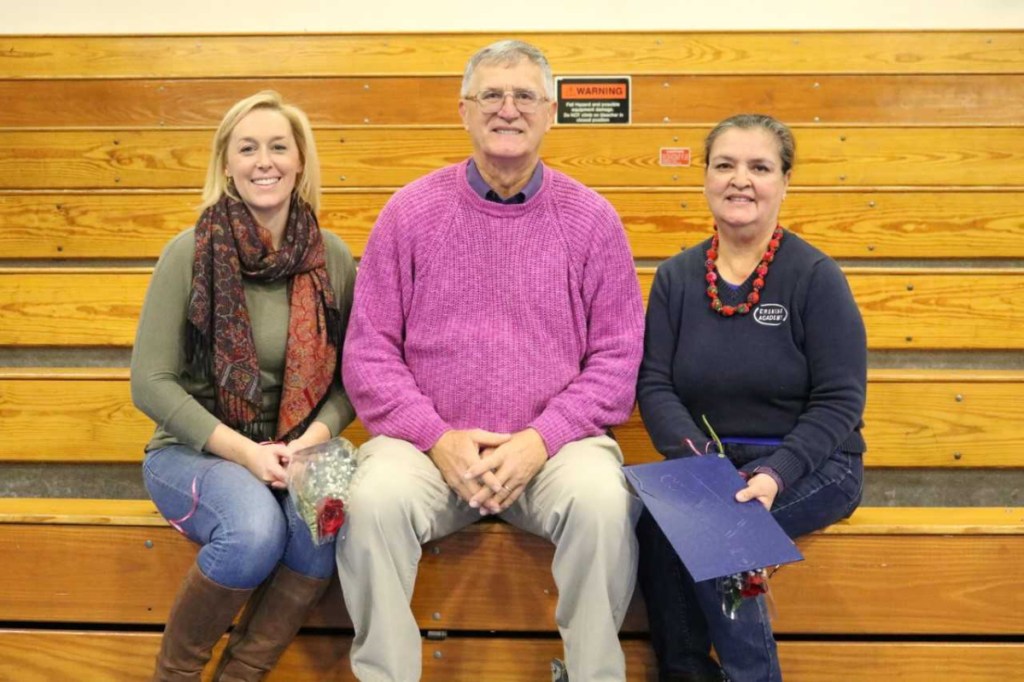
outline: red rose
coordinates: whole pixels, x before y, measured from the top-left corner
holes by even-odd
[[[317,506],[317,523],[318,533],[321,539],[324,539],[335,535],[345,522],[344,505],[342,500],[334,498],[329,498],[321,501]]]
[[[742,578],[742,582],[740,590],[743,597],[754,597],[767,592],[767,586],[765,578],[760,572],[754,572],[746,575]]]

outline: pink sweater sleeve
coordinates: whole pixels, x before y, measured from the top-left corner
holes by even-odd
[[[450,426],[439,416],[432,402],[419,388],[404,358],[402,343],[406,316],[413,291],[412,272],[413,264],[409,253],[404,253],[397,237],[398,211],[390,203],[382,212],[371,235],[357,274],[353,309],[348,328],[343,359],[343,382],[360,419],[372,435],[384,434],[411,442],[422,451],[429,450]]]
[[[644,323],[642,298],[633,260],[621,221],[610,205],[601,200],[598,206],[589,206],[590,211],[575,211],[572,206],[563,206],[563,216],[578,215],[589,216],[590,220],[582,222],[569,219],[563,221],[567,241],[586,244],[580,264],[583,300],[587,318],[586,352],[580,373],[565,389],[551,400],[543,411],[530,425],[540,433],[551,456],[572,440],[603,434],[607,427],[623,423],[629,418],[634,402],[637,376],[642,353]]]

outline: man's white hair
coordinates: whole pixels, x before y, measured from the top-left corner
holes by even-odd
[[[461,96],[466,97],[470,95],[468,89],[476,68],[481,64],[496,64],[509,66],[514,65],[524,58],[536,65],[541,69],[545,90],[545,96],[552,101],[555,97],[555,86],[551,68],[547,59],[539,49],[522,41],[506,39],[491,44],[476,52],[469,60],[465,69],[461,87]]]

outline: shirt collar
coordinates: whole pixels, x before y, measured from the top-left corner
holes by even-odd
[[[474,160],[470,158],[467,167],[467,181],[476,194],[486,200],[503,204],[519,204],[524,203],[535,195],[539,190],[543,181],[543,162],[538,162],[529,180],[520,192],[506,199],[502,199],[499,194],[490,187],[482,176]]]

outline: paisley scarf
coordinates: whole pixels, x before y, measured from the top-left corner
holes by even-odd
[[[209,378],[215,386],[215,415],[230,427],[255,440],[279,439],[287,442],[302,434],[326,398],[337,369],[342,336],[341,316],[326,269],[325,247],[315,215],[307,203],[293,195],[285,231],[279,250],[273,250],[270,232],[258,225],[244,203],[226,196],[203,212],[195,227],[195,251],[186,340],[186,359],[194,375]],[[288,278],[290,306],[284,376],[276,432],[271,434],[261,422],[262,395],[259,368],[250,317],[246,305],[243,276],[264,282]]]

